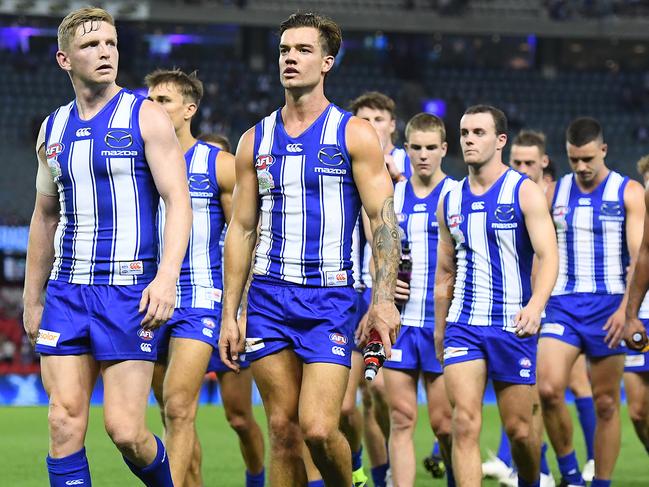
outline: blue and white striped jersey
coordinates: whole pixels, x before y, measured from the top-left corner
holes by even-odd
[[[391,152],[393,158],[396,166],[406,179],[410,179],[412,174],[412,170],[410,160],[406,150],[404,148],[400,148],[394,147]]]
[[[605,180],[591,193],[582,193],[571,174],[562,177],[556,186],[552,209],[553,218],[557,234],[559,253],[559,275],[552,294],[588,293],[621,294],[625,293],[626,271],[629,261],[625,229],[626,215],[623,194],[629,179],[612,170]]]
[[[517,312],[526,305],[531,296],[531,273],[534,254],[519,201],[519,190],[522,183],[527,178],[509,168],[484,195],[477,196],[471,192],[468,179],[464,179],[445,196],[444,203],[445,221],[455,244],[457,266],[453,300],[447,318],[448,322],[480,326],[496,326],[513,330],[512,323]]]
[[[217,179],[216,159],[220,149],[198,140],[186,153],[185,157],[193,217],[188,249],[182,264],[176,292],[176,307],[185,307],[214,309],[221,304],[222,297],[222,254],[220,241],[225,221],[220,199],[220,191]],[[159,241],[162,249],[165,214],[164,202],[161,198],[158,217]]]
[[[90,120],[81,120],[74,101],[53,112],[47,119],[45,137],[47,162],[59,191],[60,217],[54,240],[55,258],[50,279],[77,284],[97,284],[128,285],[145,283],[153,279],[157,270],[158,242],[156,232],[156,215],[159,197],[144,152],[144,145],[139,126],[139,111],[145,98],[123,89]]]
[[[345,143],[345,129],[351,115],[331,103],[310,127],[297,137],[290,137],[285,130],[279,109],[255,125],[254,155],[259,187],[261,212],[260,233],[254,268],[254,274],[268,276],[298,284],[313,286],[345,286],[353,284],[351,255],[352,235],[360,210],[360,198],[353,178],[351,160]]]
[[[434,291],[438,236],[439,229],[436,214],[439,199],[443,197],[458,183],[450,178],[445,177],[425,198],[418,198],[415,194],[410,181],[403,181],[396,184],[395,189],[395,211],[397,218],[411,249],[412,269],[410,285],[410,297],[403,307],[401,314],[401,322],[404,326],[427,327],[433,328],[435,323],[434,310]]]

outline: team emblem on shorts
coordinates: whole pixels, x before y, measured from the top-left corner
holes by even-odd
[[[154,337],[154,333],[152,330],[144,329],[140,329],[138,332],[138,336],[143,340],[145,341],[149,341],[153,339]]]
[[[524,368],[531,368],[532,364],[531,360],[529,358],[525,357],[524,357],[519,360],[519,365]]]
[[[204,317],[201,321],[204,326],[205,327],[211,329],[215,329],[216,325],[214,320],[212,318],[208,317]]]
[[[348,342],[347,337],[339,333],[330,333],[329,336],[330,341],[338,345],[346,345]]]

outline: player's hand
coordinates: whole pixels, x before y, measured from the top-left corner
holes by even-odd
[[[394,182],[398,182],[406,179],[397,167],[394,161],[393,156],[389,154],[385,154],[384,157],[385,163],[391,178]]]
[[[169,320],[173,314],[176,297],[176,279],[160,271],[159,271],[155,278],[143,291],[139,307],[139,313],[147,312],[140,324],[144,329],[155,329],[159,327]]]
[[[239,355],[244,349],[244,342],[245,332],[242,334],[238,321],[224,315],[222,317],[218,344],[220,359],[227,367],[236,372],[240,372]],[[245,327],[246,318],[244,313],[242,322],[240,315],[239,321]]]
[[[38,302],[38,303],[24,307],[23,314],[23,324],[25,331],[32,346],[35,346],[39,331],[42,317],[43,309],[42,303]]]
[[[355,342],[356,344],[360,344],[362,342],[363,338],[363,333],[367,325],[369,314],[369,308],[368,310],[363,316],[359,322],[355,334]]]
[[[515,335],[520,338],[525,338],[533,336],[537,334],[540,328],[541,316],[542,311],[529,306],[526,306],[519,310],[514,319]]]
[[[409,300],[410,292],[410,288],[409,284],[401,280],[397,279],[396,284],[394,296],[395,300],[400,303],[404,303]]]
[[[368,312],[368,317],[366,325],[361,331],[360,349],[368,342],[371,329],[375,329],[381,338],[387,358],[391,358],[391,349],[392,345],[396,340],[400,327],[400,315],[396,307],[393,302],[385,301],[378,303],[373,303]]]
[[[617,309],[607,320],[603,328],[607,333],[604,340],[610,349],[618,347],[623,337],[625,329],[625,320],[626,318],[624,309]]]
[[[649,340],[647,336],[647,331],[643,323],[637,317],[631,318],[627,317],[624,335],[624,339],[628,348],[637,351],[641,351],[649,344]]]

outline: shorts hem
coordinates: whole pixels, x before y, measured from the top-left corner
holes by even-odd
[[[631,367],[625,367],[624,369],[624,373],[630,373],[645,374],[649,374],[649,367],[637,367],[639,368]]]
[[[306,358],[302,357],[299,353],[295,352],[297,356],[301,359],[304,364],[325,363],[333,364],[343,366],[350,369],[351,367],[351,354],[348,361],[344,363],[331,357],[310,357]]]
[[[212,346],[213,349],[218,349],[218,342],[216,343],[213,342],[213,339],[209,339],[207,336],[204,340],[202,336],[183,336],[178,334],[174,334],[174,333],[173,329],[170,335],[169,334],[169,339],[174,338],[178,338],[197,341],[208,344],[208,345]]]
[[[91,349],[76,349],[54,350],[43,350],[37,345],[34,350],[39,354],[46,356],[50,355],[55,356],[63,356],[84,355],[89,354],[87,355],[92,355]]]
[[[272,346],[266,346],[262,349],[258,350],[254,352],[244,352],[246,362],[253,362],[265,357],[279,352],[285,349],[290,347],[290,343],[281,341],[283,342],[277,342]]]
[[[495,374],[488,374],[488,378],[492,379],[493,381],[519,385],[536,385],[536,379],[531,378],[527,380],[519,377],[506,376],[502,376]]]
[[[98,361],[121,361],[134,360],[152,362],[157,362],[157,355],[150,355],[142,356],[144,355],[126,354],[101,354],[92,356]]]
[[[420,372],[430,374],[443,375],[443,369],[428,369],[416,366],[414,367],[389,363],[387,360],[382,366],[387,369],[404,371],[413,372]]]

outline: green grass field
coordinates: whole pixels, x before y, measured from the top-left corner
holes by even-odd
[[[32,487],[48,485],[44,461],[47,450],[47,412],[45,407],[0,408],[0,487]],[[221,407],[205,406],[200,408],[198,420],[198,429],[203,446],[203,472],[206,487],[243,487],[244,468],[235,435],[228,427]],[[103,429],[101,408],[96,407],[91,410],[90,424],[86,445],[95,487],[123,487],[140,485],[127,469],[117,451],[110,442]],[[614,486],[649,487],[649,459],[635,436],[624,408],[622,449],[615,476]],[[432,479],[421,465],[421,460],[429,451],[432,445],[432,436],[423,416],[426,412],[422,407],[415,440],[418,460],[417,486],[445,486],[445,481]],[[487,447],[496,449],[499,436],[499,420],[494,406],[486,406],[485,411],[485,425],[482,438],[483,452]],[[149,411],[149,423],[154,432],[159,434],[161,429],[157,410],[152,407]],[[579,458],[583,463],[584,453],[582,437],[576,422],[576,442]],[[265,430],[265,424],[262,407],[257,407],[255,414]],[[485,481],[484,486],[497,486],[496,482]],[[549,461],[555,469],[555,460],[552,454]]]

